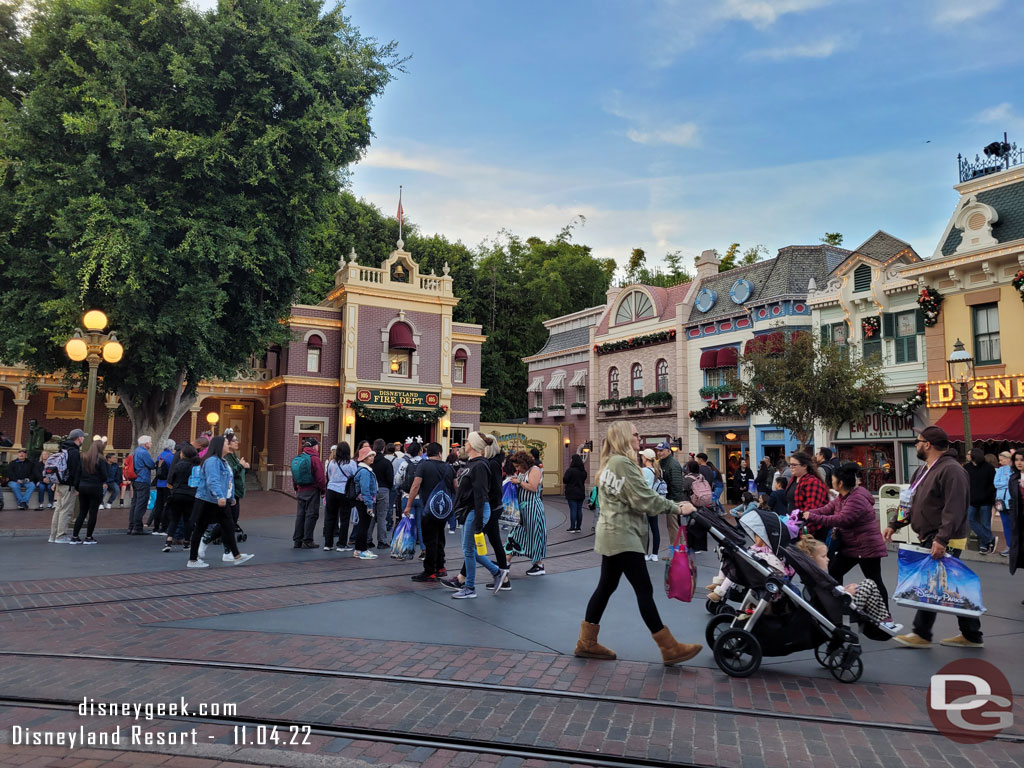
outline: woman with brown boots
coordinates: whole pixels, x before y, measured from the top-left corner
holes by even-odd
[[[663,514],[690,514],[695,508],[687,502],[672,502],[659,495],[646,483],[638,465],[639,435],[633,424],[620,422],[612,425],[603,445],[598,480],[601,511],[596,528],[595,551],[602,555],[600,581],[588,604],[575,653],[579,658],[616,659],[615,653],[597,642],[601,617],[622,576],[626,576],[634,590],[641,615],[659,648],[665,665],[669,666],[690,660],[700,652],[701,644],[679,644],[661,620],[653,598],[653,589],[645,559],[649,531],[648,518]]]

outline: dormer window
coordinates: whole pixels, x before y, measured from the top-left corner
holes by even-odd
[[[866,264],[860,264],[854,271],[854,292],[856,293],[870,290],[872,278],[872,270],[870,266]]]
[[[627,323],[654,316],[654,307],[649,297],[645,292],[638,290],[633,290],[619,303],[615,318],[615,325]]]

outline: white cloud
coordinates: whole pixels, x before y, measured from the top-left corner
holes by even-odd
[[[715,16],[722,19],[746,21],[760,28],[770,26],[779,18],[784,15],[812,10],[829,4],[832,0],[726,0],[718,4]]]
[[[968,2],[961,0],[941,0],[938,10],[933,19],[936,24],[946,25],[959,24],[980,18],[1003,6],[1003,0],[972,0]]]
[[[187,0],[190,4],[202,11],[217,10],[218,0]]]
[[[988,125],[994,125],[1003,130],[1014,133],[1024,132],[1024,116],[1016,113],[1011,102],[1004,102],[983,110],[975,116],[975,122]]]
[[[639,144],[652,145],[664,144],[682,147],[695,147],[700,145],[697,125],[691,121],[686,123],[664,126],[648,131],[644,131],[630,128],[627,132],[627,137],[632,141]]]
[[[813,43],[783,47],[754,50],[744,57],[753,60],[760,60],[779,61],[791,59],[821,59],[828,58],[846,46],[836,38],[828,38]]]

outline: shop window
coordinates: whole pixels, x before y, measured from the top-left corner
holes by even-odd
[[[667,361],[663,359],[657,362],[656,367],[656,392],[669,392],[668,369]]]
[[[460,348],[456,351],[453,366],[453,383],[458,384],[465,384],[466,378],[466,367],[468,356],[465,350]]]
[[[643,396],[643,372],[642,365],[636,362],[631,369],[631,394],[635,397],[639,397]]]
[[[917,311],[909,311],[896,314],[894,324],[894,339],[895,363],[900,364],[916,362],[918,358],[917,351]]]
[[[863,443],[838,446],[840,461],[850,461],[858,464],[861,469],[861,479],[863,486],[873,494],[877,494],[882,485],[896,482],[895,446],[891,441],[883,443]]]
[[[314,373],[320,373],[322,346],[322,340],[319,336],[313,335],[307,341],[307,372]]]
[[[854,293],[861,292],[870,290],[872,274],[872,270],[870,266],[866,264],[862,264],[854,270]]]
[[[834,323],[830,325],[822,326],[822,333],[824,342],[842,346],[848,344],[849,326],[844,322]]]
[[[876,337],[872,339],[865,339],[862,343],[862,350],[863,358],[870,361],[881,362],[882,356],[882,344],[881,339]]]
[[[620,303],[616,313],[615,323],[616,325],[654,316],[654,307],[648,295],[642,291],[637,290],[629,293]]]
[[[609,399],[614,399],[619,397],[619,373],[617,367],[613,367],[609,369],[608,378],[608,393]]]
[[[973,307],[974,352],[976,365],[1000,364],[1001,360],[1001,354],[999,332],[998,305],[993,303]]]

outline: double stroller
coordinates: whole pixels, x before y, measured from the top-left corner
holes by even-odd
[[[755,523],[758,534],[778,557],[794,571],[790,578],[780,574],[754,553],[746,551],[750,543],[743,533],[725,523],[710,510],[701,509],[692,515],[691,525],[702,526],[718,543],[724,575],[734,582],[727,599],[740,601],[737,609],[719,602],[706,628],[706,640],[720,669],[731,677],[747,677],[758,670],[764,657],[779,657],[813,649],[817,660],[838,682],[855,683],[863,674],[862,648],[859,635],[852,628],[857,625],[863,635],[873,640],[889,640],[896,632],[877,623],[853,607],[852,598],[835,579],[818,567],[811,558],[791,544],[788,530],[775,513],[758,511],[745,514],[741,527],[749,530]]]

